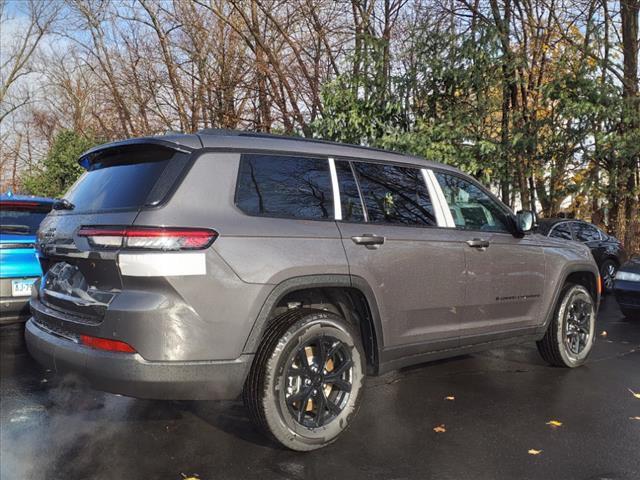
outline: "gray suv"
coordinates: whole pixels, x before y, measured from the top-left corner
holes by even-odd
[[[87,378],[95,388],[136,397],[166,399],[233,399],[242,395],[254,423],[283,445],[294,450],[313,450],[331,443],[351,423],[362,397],[365,377],[432,360],[519,342],[536,341],[542,357],[554,366],[575,367],[583,363],[593,347],[596,313],[600,295],[599,272],[587,247],[530,233],[532,214],[525,212],[516,215],[474,180],[451,167],[400,154],[328,142],[227,131],[203,131],[193,135],[169,135],[111,143],[86,152],[78,161],[87,170],[40,226],[37,245],[44,274],[31,296],[32,317],[25,326],[29,352],[42,364],[58,372],[74,372]]]

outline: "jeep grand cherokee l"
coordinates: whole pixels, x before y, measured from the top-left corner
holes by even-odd
[[[333,143],[236,132],[203,131],[197,134],[135,139],[101,146],[88,151],[78,160],[87,170],[64,197],[65,208],[51,212],[39,229],[38,248],[44,274],[30,299],[33,317],[26,325],[28,347],[33,356],[48,368],[82,374],[98,389],[136,397],[178,399],[234,399],[242,394],[253,422],[280,443],[294,450],[312,450],[331,443],[350,424],[358,408],[366,375],[376,375],[405,366],[517,342],[536,341],[543,357],[554,366],[575,367],[584,363],[592,348],[600,285],[598,270],[587,246],[530,234],[532,214],[515,215],[476,181],[451,167],[395,153]]]

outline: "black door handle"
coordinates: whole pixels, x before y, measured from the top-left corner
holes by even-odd
[[[490,246],[490,241],[476,238],[475,239],[469,240],[466,242],[470,247],[484,250]]]
[[[385,237],[372,234],[364,234],[360,236],[352,236],[351,238],[354,243],[359,245],[363,245],[370,249],[376,249],[385,242]]]

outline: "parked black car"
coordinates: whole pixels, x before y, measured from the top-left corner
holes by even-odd
[[[581,242],[589,247],[599,268],[605,290],[610,293],[613,289],[616,272],[626,260],[627,256],[620,241],[614,237],[609,235],[594,225],[581,220],[562,218],[540,219],[538,225],[538,232],[546,236]]]
[[[617,301],[623,314],[628,318],[640,319],[640,256],[635,256],[621,267],[617,272],[614,284],[614,293]]]

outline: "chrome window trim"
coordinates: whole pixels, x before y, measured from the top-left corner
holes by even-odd
[[[437,223],[439,227],[450,228],[456,228],[455,222],[451,213],[450,209],[440,185],[435,175],[431,169],[422,168],[421,170],[436,214]]]
[[[333,193],[334,215],[334,220],[338,221],[342,221],[342,213],[341,198],[337,173],[335,164],[335,160],[332,156],[328,158]]]

